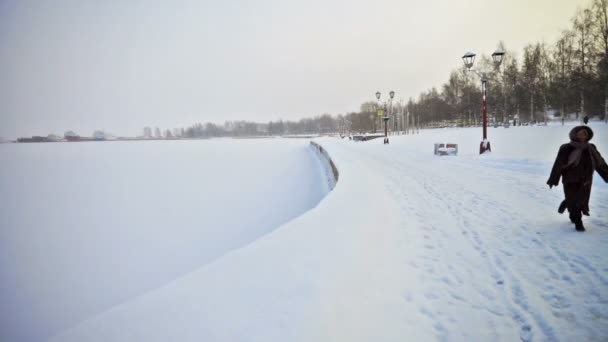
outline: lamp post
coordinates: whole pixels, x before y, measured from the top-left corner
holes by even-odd
[[[487,73],[482,71],[477,70],[472,68],[475,60],[476,54],[472,52],[467,52],[462,58],[463,61],[467,70],[473,71],[480,77],[482,85],[481,89],[482,91],[482,110],[483,132],[483,139],[480,145],[480,155],[487,151],[491,151],[490,143],[487,138]],[[500,50],[496,50],[492,55],[493,62],[496,69],[498,69],[503,59],[505,52]]]
[[[378,109],[378,115],[385,115],[381,118],[384,122],[384,133],[385,135],[384,140],[384,144],[389,144],[388,131],[388,122],[390,119],[390,112],[392,109],[392,99],[394,98],[395,92],[390,90],[389,95],[389,105],[388,107],[389,113],[382,109]],[[379,103],[380,101],[381,94],[379,91],[375,94],[378,101]]]
[[[352,129],[352,122],[344,117],[343,118],[343,124],[344,136],[348,135],[346,133],[348,132],[350,137]]]
[[[378,124],[376,127],[380,126],[380,117],[382,116],[383,112],[382,107],[380,101],[381,94],[379,91],[375,93],[375,94],[377,101],[376,112],[377,116],[377,120],[374,120],[374,122]],[[374,133],[376,133],[377,129],[376,130],[375,128]]]
[[[375,132],[375,116],[373,113],[369,115],[371,127],[370,126],[371,132],[372,130],[374,134]]]
[[[398,135],[400,135],[404,134],[405,128],[405,121],[404,104],[404,100],[400,98],[399,105],[399,111],[398,118],[399,124],[397,125]]]
[[[393,119],[393,127],[396,121],[396,120],[395,116],[393,112],[393,106],[392,104],[395,93],[395,92],[391,90],[389,93],[389,113],[388,117]],[[393,136],[395,133],[395,129],[393,128]]]

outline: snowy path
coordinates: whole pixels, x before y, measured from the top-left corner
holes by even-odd
[[[399,216],[405,249],[414,248],[416,252],[403,268],[403,272],[416,274],[418,278],[417,290],[413,291],[407,283],[402,284],[407,300],[419,303],[419,311],[433,321],[436,336],[450,339],[475,337],[492,340],[534,339],[549,340],[571,340],[579,336],[589,340],[600,340],[608,337],[608,256],[605,250],[608,239],[607,191],[605,185],[597,182],[592,203],[594,216],[587,225],[592,228],[583,236],[574,232],[565,215],[561,217],[555,213],[557,191],[551,194],[544,184],[546,176],[536,175],[484,166],[483,157],[441,158],[421,154],[403,147],[399,138],[394,138],[392,147],[382,148],[325,143],[327,149],[336,156],[357,154],[376,177],[384,177],[386,190],[400,206]]]
[[[485,157],[474,154],[478,130],[428,131],[416,136],[392,137],[390,146],[383,146],[381,140],[364,143],[332,139],[318,139],[340,169],[340,179],[334,190],[314,209],[242,249],[236,250],[171,284],[104,313],[59,336],[53,341],[169,341],[400,341],[409,340],[486,341],[534,341],[607,340],[608,329],[608,186],[597,177],[591,200],[591,218],[586,218],[587,233],[576,233],[566,217],[555,211],[563,196],[561,189],[550,190],[544,183],[558,144],[567,133],[568,127],[492,130],[494,154]],[[433,141],[451,141],[461,142],[459,157],[436,157],[431,154]],[[525,149],[532,135],[544,134],[545,143]],[[604,154],[608,153],[608,139],[595,142]],[[519,145],[508,147],[511,140],[520,140]]]

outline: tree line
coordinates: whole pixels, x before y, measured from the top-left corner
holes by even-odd
[[[488,75],[488,105],[491,117],[499,122],[517,117],[521,120],[529,122],[547,120],[550,115],[562,117],[571,113],[577,117],[586,115],[605,119],[608,111],[608,19],[607,0],[594,0],[585,8],[577,10],[569,23],[569,27],[562,32],[556,42],[549,44],[540,41],[526,45],[520,58],[508,50],[501,41],[497,48],[507,53],[500,68],[493,68],[491,59],[483,55],[477,63],[482,69],[491,71]],[[421,93],[417,99],[409,99],[407,106],[408,110],[419,115],[422,123],[434,123],[448,120],[457,122],[462,125],[468,125],[479,121],[481,92],[479,78],[464,67],[452,71],[447,82],[438,89],[434,88]]]
[[[187,128],[183,132],[182,137],[187,138],[228,137],[242,137],[267,135],[271,136],[294,135],[317,134],[326,134],[335,133],[344,128],[339,122],[340,115],[335,117],[328,114],[324,114],[313,118],[304,118],[298,121],[285,121],[281,120],[264,123],[259,123],[248,121],[227,121],[222,125],[211,123],[198,123]]]
[[[608,0],[593,0],[588,6],[577,11],[557,40],[550,44],[543,42],[530,43],[524,47],[521,57],[508,49],[502,41],[496,47],[506,53],[500,68],[494,68],[490,56],[482,55],[477,58],[476,67],[488,71],[488,113],[492,121],[501,122],[514,119],[525,122],[547,121],[550,116],[561,117],[572,114],[577,119],[582,116],[597,117],[604,120],[608,119]],[[456,125],[461,126],[479,125],[481,118],[481,90],[479,78],[463,66],[452,71],[444,84],[422,92],[417,98],[410,98],[406,103],[392,102],[390,130],[404,130],[413,125],[434,126]],[[357,112],[335,115],[325,114],[296,121],[285,121],[281,120],[262,123],[243,121],[230,121],[220,125],[210,123],[194,125],[186,129],[183,135],[189,137],[319,134],[343,132],[359,132],[382,131],[382,124],[377,114],[379,108],[388,109],[387,103],[369,101],[362,104]]]

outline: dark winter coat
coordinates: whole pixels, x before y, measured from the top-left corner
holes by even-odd
[[[580,156],[580,161],[575,165],[568,166],[570,157],[572,153],[576,149],[575,145],[578,141],[576,134],[582,129],[586,129],[590,140],[593,136],[593,131],[587,126],[577,126],[571,130],[570,135],[571,142],[566,144],[561,145],[550,175],[547,184],[551,186],[557,186],[561,178],[563,184],[569,211],[572,215],[574,207],[588,215],[589,209],[588,204],[594,171],[597,171],[604,181],[608,182],[608,166],[597,150],[596,146],[589,143],[588,149],[583,150]],[[596,160],[592,160],[593,156],[594,154]]]
[[[574,167],[566,167],[570,154],[576,149],[571,143],[567,143],[560,146],[560,147],[547,184],[557,186],[559,183],[560,178],[562,178],[562,183],[581,183],[592,182],[593,170],[593,164],[591,158],[591,153],[587,150],[583,151],[580,163]],[[589,148],[592,148],[600,160],[595,162],[595,169],[604,180],[608,183],[608,167],[594,144],[589,144]],[[570,140],[576,142],[577,140],[576,135],[580,129],[586,129],[590,140],[593,138],[593,131],[587,126],[577,126],[570,131]]]

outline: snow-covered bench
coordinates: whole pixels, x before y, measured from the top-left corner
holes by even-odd
[[[435,143],[434,146],[434,154],[437,155],[441,156],[450,155],[457,155],[458,151],[458,144],[446,143],[448,144],[439,143]]]

